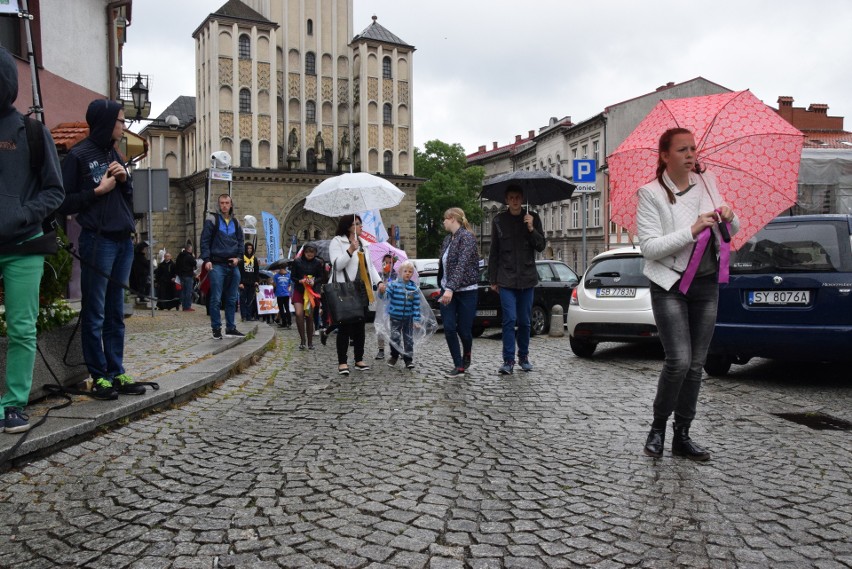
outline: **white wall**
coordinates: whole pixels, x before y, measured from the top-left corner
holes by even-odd
[[[109,93],[108,51],[108,41],[106,17],[106,0],[42,0],[40,4],[42,39],[42,61],[47,70],[68,80],[100,93]],[[132,25],[128,30],[128,35],[132,37]]]

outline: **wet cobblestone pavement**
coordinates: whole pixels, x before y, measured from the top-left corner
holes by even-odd
[[[673,458],[668,450],[660,460],[641,455],[661,357],[651,349],[602,348],[591,361],[573,357],[566,338],[533,338],[534,373],[496,376],[500,339],[476,339],[471,372],[461,380],[442,377],[449,359],[442,335],[431,339],[412,372],[376,362],[371,371],[338,377],[332,338],[328,346],[300,352],[295,331],[279,330],[277,344],[254,366],[186,404],[136,421],[0,475],[0,567],[174,568],[399,567],[449,569],[584,567],[852,567],[852,432],[813,430],[772,415],[778,412],[821,412],[852,422],[852,383],[840,367],[800,368],[762,362],[734,370],[730,379],[706,379],[692,436],[714,453],[711,462],[700,464]],[[181,335],[155,337],[184,351]],[[152,358],[159,348],[135,356]],[[368,329],[368,357],[374,346]]]

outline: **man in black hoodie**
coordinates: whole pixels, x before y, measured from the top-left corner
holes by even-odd
[[[39,312],[39,287],[44,268],[44,254],[16,252],[21,243],[42,235],[42,221],[62,203],[63,193],[59,171],[59,162],[54,143],[47,129],[41,124],[34,125],[43,131],[41,139],[43,160],[38,171],[31,167],[30,156],[34,150],[30,148],[23,116],[13,106],[18,90],[17,67],[9,52],[0,47],[0,193],[4,199],[0,208],[0,273],[3,277],[6,331],[8,339],[6,370],[6,389],[0,400],[0,432],[17,433],[29,430],[28,417],[22,413],[27,404],[31,388],[36,350],[36,323]]]
[[[124,315],[124,288],[128,283],[134,253],[132,237],[135,227],[132,208],[133,183],[114,145],[122,139],[125,123],[123,106],[118,101],[96,100],[90,103],[86,115],[90,135],[70,150],[62,165],[62,173],[66,191],[62,213],[77,214],[77,221],[82,227],[80,238],[82,308],[81,313],[81,339],[84,358],[93,380],[92,396],[99,399],[116,399],[119,394],[144,395],[144,387],[137,384],[124,372],[123,359],[125,334]]]

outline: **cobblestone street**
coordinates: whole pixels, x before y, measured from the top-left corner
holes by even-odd
[[[692,436],[713,453],[712,461],[700,464],[671,457],[668,440],[663,459],[652,460],[641,455],[662,356],[652,349],[616,347],[599,350],[594,359],[580,360],[570,352],[567,338],[534,337],[530,351],[536,371],[499,377],[500,336],[475,339],[472,370],[464,379],[443,378],[449,358],[442,334],[416,355],[414,372],[376,362],[371,371],[337,376],[334,337],[314,351],[298,351],[295,330],[278,330],[277,344],[254,366],[184,405],[140,419],[0,475],[0,567],[167,568],[396,567],[441,569],[571,567],[852,567],[852,431],[816,430],[779,418],[772,413],[819,411],[852,422],[852,386],[846,370],[759,363],[733,370],[730,379],[706,378]],[[375,353],[372,327],[368,327],[368,359]]]

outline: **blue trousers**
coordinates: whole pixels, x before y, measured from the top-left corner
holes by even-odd
[[[211,270],[208,274],[210,285],[209,308],[212,330],[221,329],[221,315],[220,311],[222,302],[224,300],[226,331],[235,329],[235,314],[239,292],[240,274],[238,267],[214,263]]]
[[[529,348],[531,324],[531,314],[534,288],[514,289],[500,287],[499,292],[502,311],[502,326],[503,358],[504,362],[515,362],[515,347],[516,341],[518,359],[527,359],[529,352]]]
[[[476,311],[476,306],[478,294],[476,290],[454,292],[451,301],[446,305],[441,305],[440,308],[445,337],[455,368],[463,368],[463,354],[471,354],[473,340],[472,331],[473,322]],[[459,345],[461,339],[461,350]]]
[[[81,292],[82,296],[81,321],[81,342],[84,359],[89,372],[93,378],[105,378],[111,380],[116,376],[125,373],[123,358],[125,335],[124,312],[124,300],[125,292],[121,285],[128,285],[133,256],[133,244],[130,237],[116,241],[84,229],[79,237],[79,248],[81,259]]]

